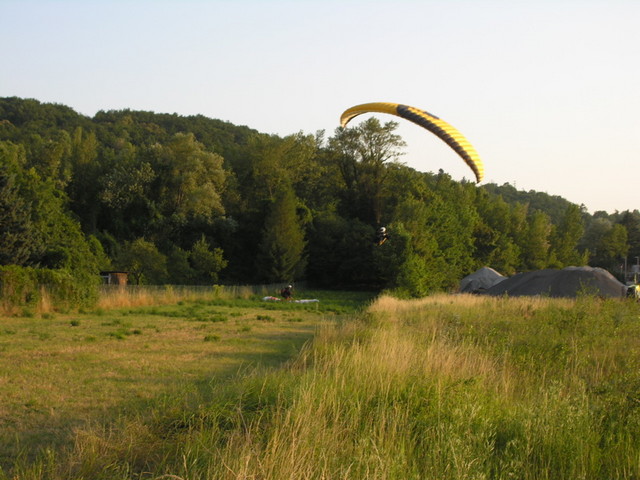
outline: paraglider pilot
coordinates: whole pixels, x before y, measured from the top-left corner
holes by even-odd
[[[375,242],[377,246],[381,245],[386,242],[386,241],[389,237],[389,236],[386,231],[386,227],[380,227],[377,231],[376,236],[376,240]]]

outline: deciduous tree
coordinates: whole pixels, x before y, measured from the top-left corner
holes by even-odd
[[[208,284],[217,282],[220,271],[226,267],[227,262],[224,258],[222,249],[218,248],[211,249],[209,244],[203,235],[193,246],[189,254],[190,263],[195,273],[195,283],[202,284]]]
[[[335,135],[330,141],[329,145],[333,153],[333,157],[339,168],[346,186],[345,208],[349,214],[366,222],[379,224],[381,220],[388,171],[387,164],[398,159],[402,154],[401,150],[405,143],[400,136],[394,133],[398,126],[398,122],[388,122],[383,125],[373,117],[352,128],[338,128]]]

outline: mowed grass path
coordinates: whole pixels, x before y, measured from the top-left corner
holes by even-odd
[[[259,298],[230,300],[190,301],[172,305],[103,310],[81,314],[49,314],[31,317],[0,317],[0,467],[9,468],[20,455],[30,457],[47,448],[59,448],[72,442],[74,429],[96,422],[109,422],[123,416],[143,413],[146,407],[180,392],[180,398],[190,398],[197,402],[218,383],[223,389],[225,380],[243,369],[280,364],[296,354],[323,320],[334,320],[370,298],[368,294],[354,294],[342,301],[338,292],[330,300],[312,304],[264,303]]]

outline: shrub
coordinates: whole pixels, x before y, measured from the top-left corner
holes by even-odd
[[[50,308],[63,310],[93,305],[97,299],[99,277],[96,275],[92,277],[86,275],[74,276],[70,271],[63,269],[46,269],[9,265],[0,267],[0,307],[6,313],[12,313],[20,309],[38,309],[42,311]]]

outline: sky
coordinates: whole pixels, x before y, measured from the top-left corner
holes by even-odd
[[[428,111],[454,126],[472,143],[485,164],[485,183],[510,184],[520,190],[545,192],[585,206],[590,213],[640,209],[640,14],[640,0],[177,0],[0,0],[0,97],[19,97],[66,105],[87,117],[101,111],[125,109],[207,116],[280,136],[298,133],[334,135],[342,112],[353,105],[381,101],[407,104]],[[473,180],[473,173],[455,153],[434,135],[407,121],[384,114],[371,114],[382,121],[398,121],[397,132],[407,144],[400,161],[419,171],[445,171],[457,180]],[[364,114],[351,124],[367,119]]]

